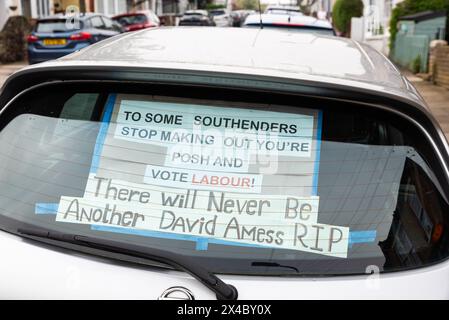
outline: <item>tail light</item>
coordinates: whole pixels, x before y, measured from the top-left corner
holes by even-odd
[[[434,228],[433,232],[432,233],[432,237],[431,239],[433,243],[435,243],[439,241],[443,233],[443,228],[442,224],[437,224]]]
[[[39,40],[40,39],[36,36],[31,34],[27,36],[27,42],[29,43],[33,43]]]
[[[83,41],[88,40],[92,38],[92,35],[90,33],[86,32],[81,32],[79,33],[73,34],[70,36],[70,40],[77,41]]]
[[[151,23],[145,23],[144,26],[146,28],[155,27],[158,25]]]

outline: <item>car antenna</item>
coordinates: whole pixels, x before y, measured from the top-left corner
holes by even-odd
[[[259,15],[260,21],[260,29],[263,29],[262,19],[261,6],[261,2],[262,1],[258,0]]]

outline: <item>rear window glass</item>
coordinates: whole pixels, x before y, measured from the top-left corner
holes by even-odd
[[[67,24],[65,19],[60,19],[62,20],[49,20],[39,21],[35,27],[35,31],[39,33],[61,33],[66,32],[73,31],[73,24]],[[79,27],[82,28],[82,23],[81,21]]]
[[[447,199],[438,180],[439,175],[434,155],[419,133],[406,123],[379,112],[333,110],[320,103],[270,104],[205,100],[123,93],[69,92],[56,90],[49,94],[36,93],[19,99],[12,111],[3,115],[0,143],[0,215],[59,231],[101,237],[153,247],[195,257],[209,270],[219,273],[255,274],[287,274],[325,275],[363,273],[373,264],[382,272],[426,265],[444,259],[448,254]],[[260,260],[275,263],[259,265]]]
[[[277,14],[286,15],[284,14],[293,15],[303,15],[303,13],[299,12],[299,11],[283,9],[269,9],[265,12],[268,14]]]
[[[207,15],[207,12],[193,11],[189,11],[184,13],[185,16],[200,15]]]
[[[142,14],[139,14],[135,15],[123,16],[113,19],[115,20],[121,24],[125,26],[135,24],[142,24],[148,22],[148,20],[146,16]]]
[[[223,15],[226,14],[226,11],[222,10],[211,10],[210,13],[210,15],[215,16],[219,15]]]
[[[296,32],[303,33],[320,35],[329,36],[335,36],[335,33],[333,29],[320,28],[316,27],[298,26],[287,25],[279,24],[272,24],[264,23],[263,26],[265,28],[272,28],[285,30],[289,32]],[[246,24],[245,27],[260,28],[260,23],[252,23],[250,24]]]

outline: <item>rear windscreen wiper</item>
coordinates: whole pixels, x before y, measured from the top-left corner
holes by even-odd
[[[293,266],[285,265],[270,261],[269,262],[265,261],[255,261],[251,263],[251,266],[260,267],[270,267],[285,268],[293,270],[297,273],[299,273],[299,269]]]
[[[32,238],[44,238],[74,244],[96,249],[103,250],[133,256],[159,262],[187,272],[217,294],[217,299],[222,300],[236,300],[238,296],[236,288],[220,280],[217,276],[203,268],[190,257],[163,250],[110,240],[74,234],[62,233],[42,228],[26,227],[28,228],[20,228],[16,231],[22,235],[29,236]]]

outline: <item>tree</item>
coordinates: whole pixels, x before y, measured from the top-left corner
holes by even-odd
[[[352,17],[361,17],[363,14],[363,10],[364,6],[362,0],[337,0],[334,5],[333,10],[333,22],[336,29],[341,32],[343,36],[350,36],[351,22]]]
[[[297,4],[300,8],[301,11],[308,15],[309,13],[310,15],[311,8],[316,2],[317,4],[317,0],[297,0]]]
[[[430,10],[435,11],[446,10],[449,14],[449,0],[406,0],[397,5],[393,10],[390,22],[390,49],[393,50],[397,32],[398,32],[398,25],[399,19],[403,16],[417,13]],[[448,16],[446,30],[448,30],[449,24],[449,18]],[[449,32],[445,33],[448,37]]]
[[[7,63],[11,62],[20,61],[24,59],[26,54],[26,50],[27,44],[25,39],[27,34],[32,30],[31,25],[29,21],[26,17],[22,16],[11,16],[7,21],[3,29],[0,33],[0,63]]]
[[[258,0],[237,0],[233,3],[235,4],[235,9],[238,10],[244,9],[245,10],[257,10],[259,9],[259,5]]]

